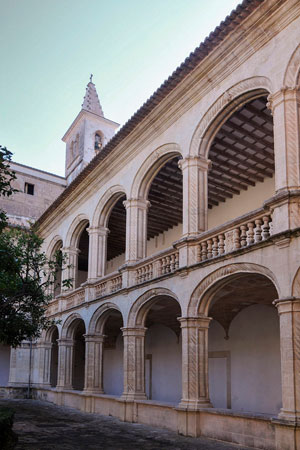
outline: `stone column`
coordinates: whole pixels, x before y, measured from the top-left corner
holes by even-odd
[[[298,206],[299,200],[290,194],[300,192],[300,90],[298,85],[293,87],[285,87],[274,94],[269,96],[269,106],[272,112],[274,124],[274,146],[275,168],[275,186],[277,201],[274,206],[273,221],[274,234],[291,228],[297,227],[299,223],[299,213]],[[283,196],[285,192],[289,196]]]
[[[57,388],[64,389],[73,389],[72,383],[73,369],[74,340],[66,337],[65,339],[58,339],[58,373]]]
[[[207,182],[208,173],[211,163],[209,160],[196,156],[190,156],[181,160],[180,160],[178,164],[182,171],[183,175],[183,236],[193,236],[207,229],[208,192],[208,180]]]
[[[40,370],[40,375],[39,377],[41,381],[41,384],[46,387],[50,387],[51,385],[50,379],[51,371],[51,355],[52,343],[50,342],[39,342],[37,345],[40,355],[40,362],[39,366]]]
[[[105,335],[96,335],[84,335],[86,346],[85,373],[84,392],[104,393],[103,386],[103,348],[105,337]]]
[[[147,212],[150,202],[146,200],[142,199],[130,199],[123,202],[126,209],[126,258],[125,256],[126,263],[132,263],[146,257],[147,231]]]
[[[65,257],[66,261],[64,264],[64,267],[62,271],[62,282],[67,279],[71,279],[72,281],[72,287],[68,289],[63,287],[62,292],[65,291],[76,288],[78,260],[79,249],[78,249],[74,247],[65,247],[63,248],[62,249],[62,253]]]
[[[282,408],[278,418],[295,421],[300,421],[300,299],[292,298],[275,299],[274,303],[278,309],[280,325],[281,368],[282,398]]]
[[[88,273],[88,281],[95,281],[96,279],[105,275],[106,262],[107,250],[107,236],[109,231],[108,228],[100,226],[101,227],[89,227],[87,230],[89,234],[89,250]]]
[[[200,408],[206,408],[212,406],[209,399],[208,378],[208,331],[211,318],[204,317],[186,317],[178,318],[181,324],[182,334],[182,399],[179,405],[180,409],[196,410]]]
[[[126,400],[145,399],[147,398],[145,392],[145,358],[144,354],[145,334],[147,329],[143,327],[137,328],[122,328],[124,343],[124,390],[122,398]]]

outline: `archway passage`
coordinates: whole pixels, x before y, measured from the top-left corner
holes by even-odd
[[[181,333],[180,324],[177,319],[181,316],[181,309],[179,303],[174,299],[168,296],[158,296],[154,301],[146,316],[145,325],[147,329],[145,340],[145,370],[146,394],[149,399],[158,400],[167,402],[178,403],[181,398]]]
[[[51,336],[51,344],[52,344],[51,349],[51,353],[50,374],[50,381],[51,387],[56,387],[57,383],[58,373],[58,344],[57,340],[59,339],[59,334],[56,325],[53,329]]]
[[[107,394],[120,396],[123,391],[123,339],[121,329],[123,325],[123,321],[121,313],[116,310],[111,310],[105,323],[104,330],[105,339],[104,343],[103,362],[103,380],[104,392]]]
[[[73,362],[72,381],[72,385],[75,390],[83,390],[84,386],[85,364],[85,341],[84,337],[85,331],[85,325],[82,319],[76,319],[76,323],[74,324],[73,333]]]
[[[112,272],[124,263],[125,259],[126,230],[126,210],[123,203],[126,199],[126,195],[122,195],[116,202],[113,207],[110,214],[107,226],[109,230],[107,241],[107,273]]]
[[[209,311],[209,315],[213,320],[210,325],[208,337],[209,349],[209,388],[210,398],[214,407],[231,408],[235,410],[275,414],[279,412],[281,404],[280,346],[279,321],[277,310],[271,303],[278,297],[274,284],[264,275],[254,274],[236,274],[221,282],[219,287],[215,286]]]
[[[62,241],[59,241],[56,245],[52,253],[52,259],[56,254],[58,259],[58,263],[56,267],[56,271],[55,275],[56,279],[55,280],[53,294],[54,298],[60,294],[61,292],[62,272],[62,250],[61,250],[63,245]]]
[[[239,215],[262,206],[264,200],[274,195],[274,180],[267,180],[273,177],[274,171],[274,153],[273,120],[271,113],[267,106],[267,99],[265,95],[254,99],[242,106],[229,117],[219,129],[212,141],[209,151],[208,158],[212,161],[212,166],[208,174],[208,207],[211,209],[226,201],[226,209],[223,213],[223,222],[235,217],[239,208],[241,211]],[[212,213],[209,213],[209,227],[218,225],[220,221],[213,217]],[[240,195],[240,202],[237,196],[248,190],[250,191],[246,199],[245,194]],[[243,204],[248,210],[243,211]],[[229,209],[233,210],[231,217]]]
[[[87,280],[88,276],[88,270],[89,248],[89,235],[87,231],[87,229],[89,225],[87,224],[81,233],[79,238],[78,245],[79,252],[78,259],[78,265],[77,267],[78,271],[76,281],[76,287],[78,287]]]
[[[147,254],[148,256],[158,250],[169,246],[181,236],[182,212],[182,173],[178,166],[179,156],[176,156],[163,165],[152,181],[148,195],[148,199],[151,205],[148,211],[147,232]]]

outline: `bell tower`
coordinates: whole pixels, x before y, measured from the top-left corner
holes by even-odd
[[[81,110],[61,140],[66,143],[66,153],[65,176],[69,185],[74,179],[93,158],[106,144],[113,136],[119,124],[104,117],[104,114],[98,96],[95,85],[92,80],[93,75],[91,75],[90,80],[87,86]]]

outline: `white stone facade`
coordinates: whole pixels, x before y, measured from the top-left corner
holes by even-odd
[[[114,415],[123,420],[167,427],[187,435],[202,435],[258,448],[283,450],[300,449],[300,372],[299,368],[300,292],[300,119],[300,3],[295,0],[246,1],[227,22],[225,35],[220,39],[219,30],[206,41],[205,57],[189,71],[192,58],[181,68],[189,73],[176,84],[176,75],[168,81],[170,89],[147,114],[143,112],[127,134],[122,130],[103,148],[104,158],[99,154],[38,222],[45,250],[49,255],[58,247],[68,255],[73,267],[61,276],[74,278],[74,289],[59,293],[50,305],[49,314],[62,322],[45,333],[33,349],[32,386],[36,395],[62,405],[68,405],[87,411]],[[10,388],[27,387],[28,347],[23,348],[11,351]]]

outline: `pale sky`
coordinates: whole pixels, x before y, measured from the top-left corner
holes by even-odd
[[[240,2],[234,0],[35,0],[0,0],[1,25],[0,30],[0,99],[1,103],[0,118],[0,144],[12,150],[14,161],[64,176],[65,145],[61,138],[80,110],[91,72],[105,116],[123,125],[174,70]]]

